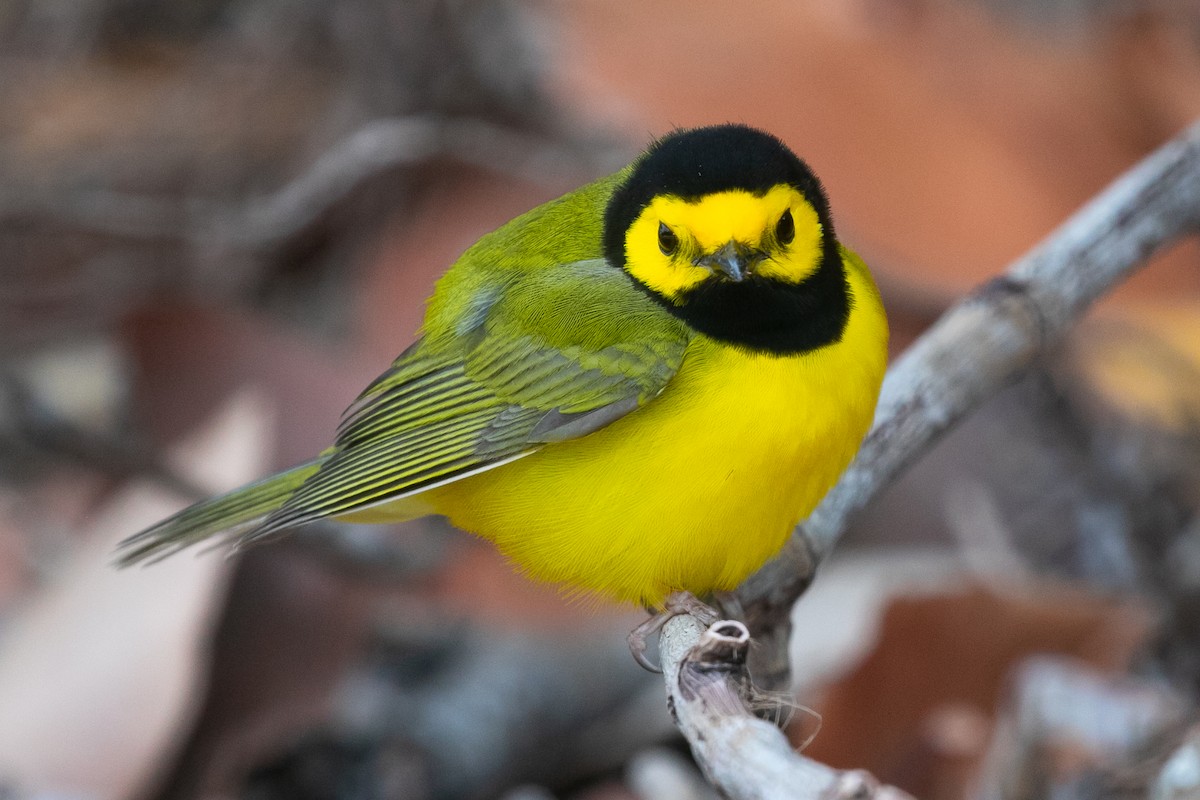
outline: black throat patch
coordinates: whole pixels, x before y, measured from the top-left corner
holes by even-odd
[[[715,339],[757,351],[780,355],[790,355],[811,351],[841,341],[853,302],[842,259],[835,242],[834,247],[824,247],[821,266],[811,276],[799,284],[794,285],[752,276],[740,282],[722,280],[705,282],[684,297],[682,304],[677,305],[652,293],[668,310],[698,332]]]

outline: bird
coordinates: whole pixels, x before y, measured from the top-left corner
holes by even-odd
[[[731,590],[774,555],[849,465],[870,426],[887,361],[888,323],[879,294],[866,263],[837,239],[825,190],[813,172],[780,138],[740,123],[672,130],[623,169],[522,214],[470,246],[437,282],[417,338],[345,411],[330,447],[309,462],[185,509],[122,542],[117,561],[124,565],[160,558],[216,535],[246,544],[319,519],[381,524],[436,514],[492,543],[525,575],[580,596],[604,597],[662,610],[675,598],[700,598]]]

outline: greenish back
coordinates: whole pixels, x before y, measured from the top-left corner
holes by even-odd
[[[254,533],[259,536],[320,517],[343,514],[399,498],[596,430],[656,397],[678,369],[691,335],[688,330],[602,257],[600,241],[605,203],[621,174],[600,180],[517,218],[471,247],[439,282],[427,312],[422,340],[405,352],[347,411],[334,448],[317,471]]]

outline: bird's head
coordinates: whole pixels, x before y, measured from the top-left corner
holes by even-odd
[[[813,172],[776,137],[742,125],[724,125],[675,132],[653,144],[636,162],[611,198],[605,215],[605,256],[678,317],[702,333],[752,349],[783,353],[812,349],[840,338],[849,309],[848,289],[825,195]]]

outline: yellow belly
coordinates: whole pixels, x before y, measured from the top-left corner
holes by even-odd
[[[529,456],[386,505],[348,516],[360,522],[443,514],[459,527],[491,540],[529,577],[563,584],[579,594],[597,594],[655,606],[671,591],[687,590],[697,594],[732,589],[779,550],[796,524],[807,516],[849,463],[871,423],[886,361],[887,326],[883,310],[867,270],[853,254],[844,250],[854,305],[842,341],[804,355],[783,357],[750,354],[703,337],[694,339],[677,374],[655,400],[604,428],[580,438],[548,445]]]
[[[425,493],[421,501],[459,526],[491,540],[530,577],[565,584],[586,594],[594,593],[654,605],[673,590],[704,592],[731,589],[778,551],[795,525],[812,510],[852,458],[870,424],[883,366],[883,354],[868,355],[844,342],[808,355],[782,358],[749,354],[700,338],[689,349],[683,365],[662,395],[641,409],[584,438],[551,445],[525,458]]]

